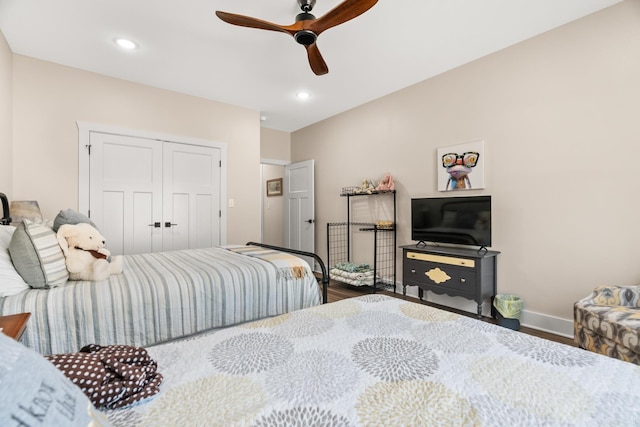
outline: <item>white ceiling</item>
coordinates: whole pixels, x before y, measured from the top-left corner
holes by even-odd
[[[127,80],[257,110],[267,118],[262,126],[285,131],[293,131],[345,111],[614,4],[622,0],[381,0],[365,14],[321,34],[317,44],[330,70],[328,75],[315,76],[310,69],[304,48],[286,34],[229,25],[215,17],[216,10],[251,16],[279,24],[292,24],[300,10],[294,0],[0,0],[0,27],[11,49],[15,53]],[[125,53],[112,43],[115,37],[127,37],[139,44],[139,49]],[[342,0],[318,0],[313,12],[319,18]],[[294,95],[302,90],[310,92],[312,97],[302,103]]]

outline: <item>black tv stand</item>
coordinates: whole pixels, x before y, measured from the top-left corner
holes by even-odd
[[[437,294],[445,294],[451,296],[459,296],[475,301],[477,305],[477,314],[479,318],[482,313],[482,304],[484,300],[491,299],[496,295],[497,256],[500,252],[486,249],[463,248],[438,246],[438,247],[417,244],[403,246],[403,295],[406,295],[406,286],[419,286],[419,299],[424,299],[424,291],[431,291]]]

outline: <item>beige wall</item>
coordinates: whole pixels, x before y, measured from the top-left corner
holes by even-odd
[[[263,243],[281,246],[284,246],[284,196],[266,197],[266,180],[284,177],[284,168],[282,165],[289,163],[291,156],[291,133],[265,128],[261,128],[261,159],[267,163],[262,165],[262,174],[263,178],[262,189],[262,217]],[[276,163],[270,165],[268,162]]]
[[[242,243],[260,238],[260,194],[259,190],[260,136],[259,112],[137,84],[18,55],[13,55],[13,130],[13,199],[38,199],[45,216],[51,218],[61,209],[78,207],[78,131],[76,122],[80,121],[211,140],[228,144],[228,198],[234,199],[235,207],[228,209],[228,243]]]
[[[12,54],[2,32],[0,32],[0,192],[4,193],[11,199],[12,181],[12,120]]]
[[[316,249],[325,257],[325,223],[344,219],[344,205],[338,196],[343,186],[359,185],[363,177],[378,179],[386,172],[393,172],[398,188],[399,244],[410,244],[410,197],[443,196],[436,189],[437,148],[478,140],[485,140],[486,189],[468,191],[465,195],[489,194],[493,196],[493,248],[502,252],[498,261],[498,292],[522,295],[531,322],[539,312],[548,320],[556,317],[570,330],[573,302],[589,294],[595,286],[606,284],[629,285],[639,283],[638,254],[640,200],[637,189],[640,173],[634,160],[640,158],[640,1],[626,1],[618,5],[294,133],[292,137],[292,160],[316,159]]]
[[[261,152],[260,154],[262,159],[266,159],[288,161],[291,159],[291,133],[265,128],[261,128]]]
[[[272,179],[283,178],[284,174],[284,166],[278,165],[262,164],[262,171],[263,181],[262,190],[263,204],[262,208],[263,234],[262,242],[268,244],[279,246],[284,246],[284,196],[275,196],[267,197],[266,192],[266,181]]]

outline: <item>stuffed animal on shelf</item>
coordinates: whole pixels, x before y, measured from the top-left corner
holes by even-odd
[[[376,191],[391,191],[395,190],[395,185],[394,180],[391,174],[387,173],[381,180],[376,188]]]
[[[360,194],[366,193],[367,194],[372,194],[375,190],[374,182],[366,178],[364,178],[361,185],[359,189],[355,191]]]
[[[110,253],[105,247],[105,239],[95,227],[86,223],[64,224],[57,230],[57,240],[65,256],[66,266],[69,273],[69,280],[76,280],[99,281],[106,280],[111,274],[121,274],[123,262],[121,256],[110,257]]]

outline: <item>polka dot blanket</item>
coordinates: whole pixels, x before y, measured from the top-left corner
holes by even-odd
[[[150,397],[158,393],[163,376],[157,372],[157,365],[144,348],[121,345],[115,345],[103,346],[92,344],[82,348],[80,352],[45,356],[56,367],[85,393],[96,408],[120,408]]]

